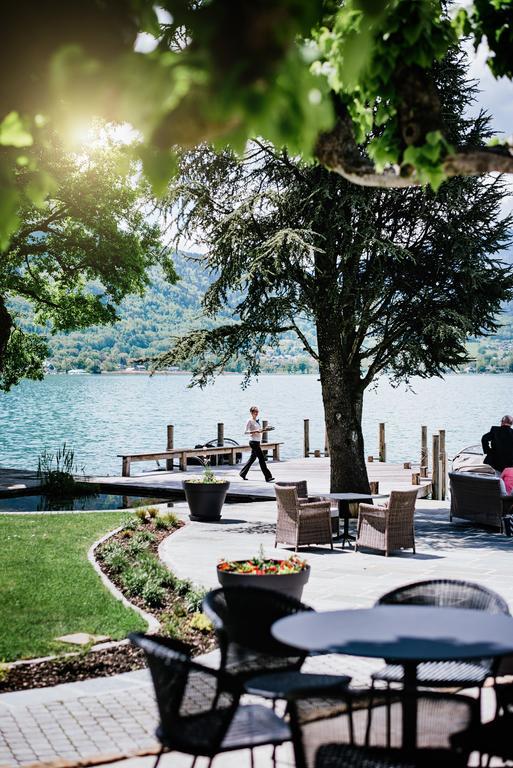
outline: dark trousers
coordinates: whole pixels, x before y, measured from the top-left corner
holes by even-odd
[[[261,470],[266,480],[270,479],[272,475],[267,466],[265,457],[262,451],[260,441],[248,441],[251,448],[251,455],[249,459],[242,469],[240,473],[241,476],[246,476],[253,463],[258,459]]]

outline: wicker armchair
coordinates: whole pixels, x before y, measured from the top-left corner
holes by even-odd
[[[479,720],[479,710],[476,700],[455,695],[430,693],[380,692],[379,696],[370,696],[368,691],[347,692],[337,696],[319,692],[302,697],[295,696],[289,703],[296,768],[417,768],[424,767],[465,768],[468,755],[464,744],[458,749],[452,748],[451,741],[453,734],[472,729]],[[416,747],[407,750],[403,746],[403,707],[416,706]]]
[[[308,493],[307,480],[300,480],[298,481],[278,481],[274,483],[274,486],[285,487],[294,487],[296,488],[299,501],[303,503],[308,502],[316,502],[320,500],[320,496],[309,496]]]
[[[206,756],[212,759],[220,752],[244,749],[270,744],[276,746],[290,739],[290,731],[286,723],[267,707],[256,705],[239,705],[240,690],[229,683],[229,678],[221,673],[193,662],[184,650],[185,645],[166,638],[135,633],[130,636],[131,643],[144,650],[153,681],[160,718],[160,723],[155,733],[162,746],[154,766],[156,767],[164,750],[176,751],[195,756]]]
[[[478,584],[457,580],[441,579],[418,582],[403,586],[384,595],[377,601],[376,605],[420,605],[481,610],[493,613],[509,614],[508,605],[500,595]],[[496,662],[489,660],[476,660],[472,661],[442,662],[423,662],[418,665],[417,672],[418,685],[427,687],[452,688],[476,687],[480,690],[486,679],[495,673]],[[403,675],[403,666],[396,664],[389,664],[372,675],[373,685],[377,680],[389,685],[393,683],[402,683]]]
[[[341,675],[319,674],[309,674],[299,672],[307,654],[276,640],[271,633],[272,625],[279,619],[312,609],[294,598],[269,589],[254,587],[227,587],[213,590],[207,594],[202,603],[202,609],[212,622],[218,639],[221,656],[221,668],[240,688],[272,700],[286,698],[290,691],[325,687],[346,688],[350,681],[350,677]]]
[[[307,480],[301,480],[299,481],[281,481],[273,483],[275,486],[286,487],[296,487],[297,492],[300,503],[308,503],[324,501],[330,501],[330,509],[332,533],[338,537],[340,533],[340,522],[338,502],[325,499],[321,496],[309,496],[308,493]]]
[[[414,521],[415,504],[417,497],[417,489],[409,491],[391,491],[389,506],[377,506],[366,504],[359,504],[359,511],[357,533],[357,539],[355,543],[355,551],[360,547],[364,547],[381,551],[387,556],[393,551],[404,548],[412,548],[415,554]]]
[[[333,550],[330,503],[326,502],[303,503],[299,500],[296,486],[279,486],[275,488],[278,512],[276,529],[275,548],[280,543],[293,545],[297,553],[298,546],[314,544],[329,544]]]

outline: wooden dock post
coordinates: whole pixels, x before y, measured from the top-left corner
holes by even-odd
[[[308,457],[309,455],[310,450],[309,433],[309,419],[304,419],[304,457]]]
[[[224,446],[224,423],[217,423],[217,446],[220,447]],[[224,462],[224,458],[222,454],[215,456],[210,457],[210,464],[217,465],[222,465]]]
[[[437,434],[432,436],[432,500],[440,500],[440,479],[439,481],[440,473],[440,436]]]
[[[439,430],[440,469],[439,478],[440,499],[445,501],[447,490],[447,467],[446,444],[446,430]]]
[[[174,446],[174,425],[170,424],[167,427],[167,445],[166,450],[173,450]],[[167,459],[166,462],[166,470],[172,471],[174,467],[174,463],[173,459]]]
[[[428,441],[427,426],[421,426],[421,444],[420,467],[420,477],[427,477],[428,467]]]
[[[386,453],[385,430],[385,423],[379,423],[379,462],[386,462]]]

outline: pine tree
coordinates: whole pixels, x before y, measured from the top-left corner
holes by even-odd
[[[318,364],[331,459],[331,491],[368,491],[362,430],[363,391],[385,373],[396,383],[412,376],[432,377],[467,361],[466,338],[493,331],[502,302],[513,296],[513,271],[499,259],[508,242],[512,220],[499,214],[505,191],[501,178],[455,178],[443,184],[437,194],[419,189],[385,190],[355,186],[317,166],[300,161],[262,141],[253,141],[242,161],[229,151],[217,154],[207,146],[182,156],[179,182],[172,187],[168,203],[176,214],[178,237],[201,235],[208,249],[203,261],[216,278],[204,297],[205,312],[214,318],[226,305],[233,307],[233,321],[210,330],[194,331],[178,340],[160,362],[167,365],[191,359],[196,383],[203,384],[236,358],[244,360],[247,377],[258,374],[261,349],[286,332],[294,332]],[[475,85],[466,81],[462,55],[454,51],[437,69],[447,133],[452,140],[480,147],[488,133],[488,121],[482,113],[475,121],[465,115],[475,96]],[[317,344],[311,344],[305,333],[305,322],[314,324]]]

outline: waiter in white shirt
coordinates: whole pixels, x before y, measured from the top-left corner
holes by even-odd
[[[264,475],[266,482],[272,482],[276,479],[272,475],[267,465],[266,460],[261,448],[261,444],[262,434],[266,431],[261,426],[258,418],[259,410],[257,406],[250,407],[250,417],[247,422],[244,433],[249,435],[249,444],[251,448],[251,456],[240,472],[240,476],[243,480],[247,480],[247,475],[252,464],[258,459],[261,471]]]

